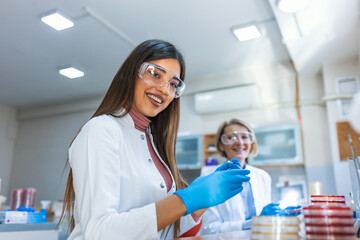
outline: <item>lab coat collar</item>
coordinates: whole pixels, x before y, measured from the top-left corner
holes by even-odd
[[[126,115],[121,118],[124,120],[125,124],[129,125],[130,126],[135,128],[135,124],[133,119],[132,118],[128,112]],[[115,117],[120,118],[121,114],[123,114],[126,110],[123,108],[119,110],[112,115]]]

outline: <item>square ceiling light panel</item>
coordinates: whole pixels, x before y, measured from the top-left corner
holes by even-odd
[[[72,79],[82,77],[84,76],[84,72],[81,71],[73,67],[66,67],[68,68],[63,68],[59,70],[59,73],[62,75]]]
[[[52,11],[42,17],[41,16],[41,21],[45,23],[51,27],[59,31],[69,28],[73,27],[74,26],[74,22],[68,17],[67,17],[62,13],[58,10],[53,10],[55,11]]]
[[[255,25],[251,25],[249,26],[238,28],[233,29],[233,32],[237,38],[241,41],[245,41],[261,37],[261,34],[257,27]]]

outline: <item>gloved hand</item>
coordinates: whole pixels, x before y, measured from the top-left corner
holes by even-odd
[[[281,204],[277,203],[271,203],[265,206],[260,214],[260,216],[273,216],[280,215],[281,211],[281,208],[278,206]]]
[[[297,216],[301,214],[301,212],[302,206],[300,205],[296,206],[289,206],[282,210],[281,211],[280,216]]]
[[[232,159],[228,161],[227,161],[220,166],[215,170],[215,172],[218,171],[222,171],[230,169],[241,169],[241,167],[240,163],[237,158],[234,158]]]
[[[177,191],[173,194],[177,194],[181,198],[185,205],[187,210],[186,214],[191,213],[199,209],[208,208],[222,203],[228,199],[241,192],[243,188],[242,183],[250,180],[250,177],[246,176],[251,171],[240,169],[230,169],[226,171],[216,171],[206,176],[201,176],[197,178],[186,188]]]

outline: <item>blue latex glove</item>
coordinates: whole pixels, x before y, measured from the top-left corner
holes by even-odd
[[[173,194],[177,194],[181,198],[185,205],[187,210],[186,214],[191,213],[199,209],[208,208],[219,204],[224,202],[228,199],[232,197],[241,192],[243,188],[242,183],[250,180],[250,177],[244,175],[250,174],[250,170],[234,169],[230,169],[226,171],[216,171],[206,176],[201,176],[197,178],[186,188],[177,191]]]
[[[230,169],[241,169],[241,167],[240,163],[237,158],[234,158],[232,159],[228,161],[227,161],[217,168],[215,171],[222,171]]]
[[[301,205],[297,205],[299,206],[289,206],[282,210],[280,214],[280,216],[297,216],[301,214],[301,209],[302,209]]]
[[[273,216],[280,215],[281,211],[281,208],[278,206],[281,204],[277,203],[271,203],[265,206],[260,214],[260,216]]]

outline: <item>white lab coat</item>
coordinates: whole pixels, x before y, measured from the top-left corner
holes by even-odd
[[[216,233],[238,231],[242,230],[242,225],[245,220],[245,214],[243,201],[241,196],[242,195],[238,194],[221,204],[210,208],[203,214],[203,221],[202,228],[199,235],[211,234]],[[271,179],[268,173],[261,169],[246,164],[245,170],[246,169],[250,170],[250,174],[247,176],[251,177],[250,182],[252,189],[256,211],[256,214],[259,215],[264,207],[271,202]],[[206,173],[202,175],[205,175],[210,171],[206,169]]]
[[[155,202],[173,194],[176,189],[175,183],[169,169],[167,168],[172,178],[173,182],[171,190],[167,192],[166,184],[154,163],[149,152],[145,134],[134,127],[133,118],[128,114],[122,118],[116,118],[109,115],[103,115],[92,119],[84,125],[69,150],[69,159],[73,174],[73,182],[75,193],[75,207],[74,211],[75,227],[68,239],[73,240],[96,239],[100,240],[125,239],[165,239],[164,229],[158,233]],[[185,232],[197,224],[190,215],[181,218],[181,234]],[[173,228],[171,228],[166,239],[173,238]],[[151,141],[156,152],[151,136]]]

